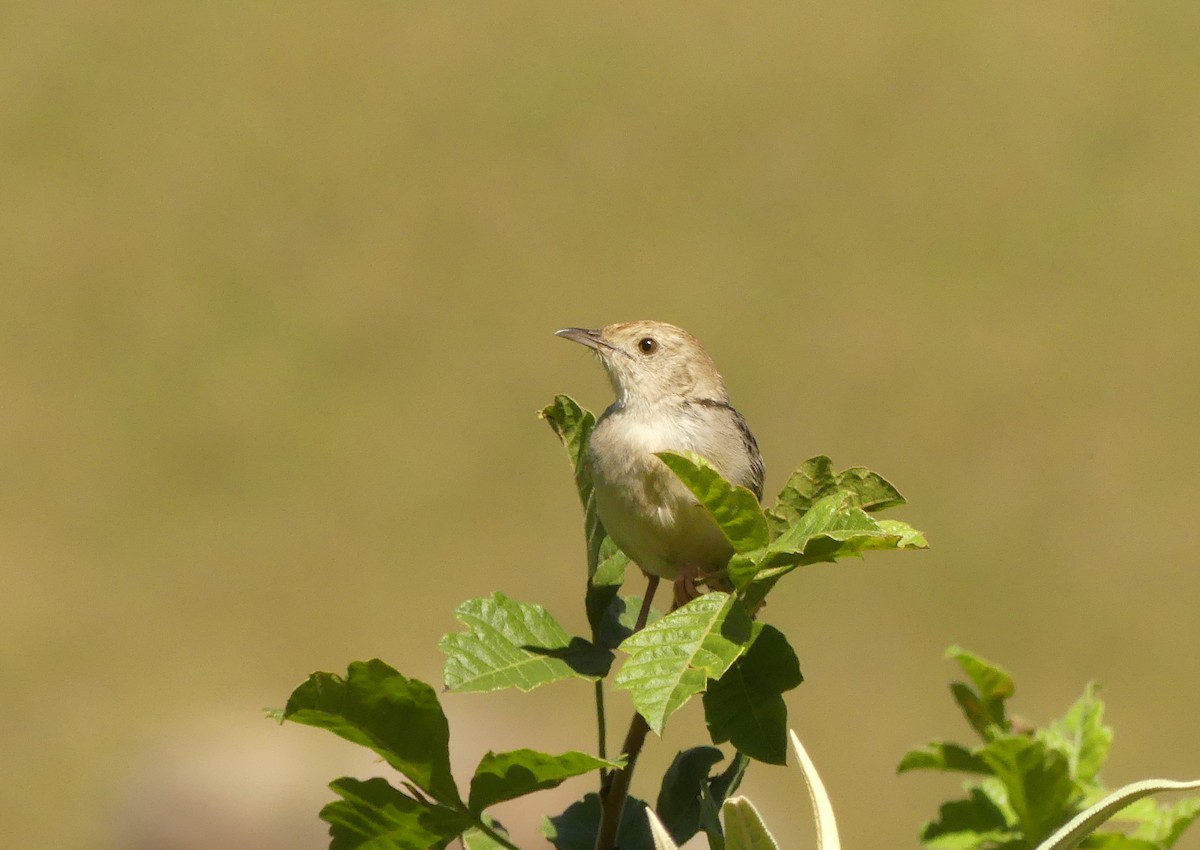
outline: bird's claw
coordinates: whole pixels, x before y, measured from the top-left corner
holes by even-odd
[[[674,597],[674,608],[679,608],[701,595],[701,591],[697,587],[697,581],[699,577],[699,571],[696,567],[685,566],[680,571],[673,585]]]

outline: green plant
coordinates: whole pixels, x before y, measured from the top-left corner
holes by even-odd
[[[1109,850],[1168,850],[1200,813],[1200,797],[1188,798],[1166,807],[1145,798],[1151,793],[1200,787],[1200,783],[1177,783],[1165,780],[1146,780],[1110,793],[1098,776],[1107,758],[1114,732],[1102,723],[1104,707],[1094,683],[1087,685],[1082,695],[1061,718],[1044,727],[1024,730],[1008,715],[1007,700],[1014,694],[1014,682],[1009,672],[961,648],[951,647],[946,654],[957,661],[969,681],[952,683],[951,694],[982,743],[975,747],[939,740],[903,756],[897,772],[920,770],[959,772],[978,778],[965,783],[966,797],[941,805],[938,820],[927,823],[919,836],[924,846],[938,850],[969,850],[989,848],[1028,850],[1037,847],[1071,847],[1086,837],[1085,847]],[[1109,818],[1135,826],[1129,833],[1094,831]]]
[[[591,634],[570,636],[545,609],[498,594],[466,601],[455,612],[464,629],[444,637],[445,685],[453,693],[533,688],[562,680],[589,681],[595,694],[596,755],[575,751],[554,755],[525,749],[486,755],[476,769],[465,800],[450,772],[448,725],[433,687],[404,676],[379,659],[351,664],[345,676],[316,672],[294,691],[278,718],[322,728],[376,752],[401,775],[400,789],[382,779],[340,778],[330,785],[340,798],[320,812],[330,826],[332,848],[441,848],[459,836],[470,850],[516,846],[487,810],[496,804],[555,786],[572,777],[598,772],[598,788],[543,825],[544,834],[560,850],[639,850],[653,846],[646,802],[628,795],[631,776],[647,732],[661,733],[669,718],[691,698],[701,695],[710,742],[679,752],[662,779],[654,808],[673,841],[681,842],[703,830],[712,848],[725,848],[724,828],[718,813],[739,784],[750,761],[784,764],[787,747],[787,711],[782,695],[802,682],[798,659],[782,631],[753,617],[778,580],[799,567],[875,550],[926,548],[922,534],[901,521],[876,519],[873,513],[905,503],[896,488],[864,467],[835,472],[827,457],[813,457],[790,476],[773,507],[764,511],[749,490],[727,483],[705,459],[693,454],[664,452],[659,455],[715,520],[734,548],[721,591],[711,591],[634,632],[633,618],[642,600],[620,593],[629,561],[605,534],[592,506],[592,487],[581,459],[596,418],[564,395],[541,412],[567,450],[584,510],[587,563],[584,603]],[[635,711],[621,751],[609,757],[605,680],[631,696]],[[732,744],[733,755],[721,770],[726,755],[712,744]],[[624,658],[613,676],[618,653]]]
[[[751,801],[733,796],[752,760],[782,765],[788,748],[787,711],[782,695],[802,683],[798,659],[783,633],[753,616],[779,579],[799,567],[875,550],[926,548],[923,535],[903,522],[877,519],[873,513],[905,503],[891,483],[863,467],[834,472],[828,457],[812,457],[790,476],[773,507],[763,511],[751,492],[726,482],[704,458],[682,452],[659,455],[714,519],[735,549],[721,587],[635,629],[641,599],[620,593],[629,561],[608,538],[592,507],[592,490],[582,458],[596,418],[563,395],[541,413],[568,451],[585,514],[587,637],[569,635],[546,609],[498,594],[467,600],[455,612],[464,629],[442,638],[445,686],[454,693],[534,688],[566,679],[590,682],[595,697],[596,755],[575,751],[554,755],[527,749],[487,754],[475,769],[465,800],[450,771],[448,723],[433,687],[404,676],[379,659],[351,663],[345,676],[316,672],[295,690],[277,718],[323,728],[377,753],[400,774],[399,788],[383,779],[338,778],[330,786],[340,798],[320,812],[330,826],[332,850],[422,850],[443,847],[459,837],[465,850],[517,847],[489,811],[493,806],[595,771],[599,787],[544,823],[542,832],[560,850],[670,850],[702,831],[711,850],[779,850]],[[1062,718],[1042,729],[1020,731],[1006,712],[1014,687],[1010,674],[966,650],[950,649],[970,681],[953,683],[951,693],[983,743],[975,748],[941,741],[904,755],[898,770],[960,771],[972,775],[964,798],[947,803],[921,833],[922,844],[936,850],[1070,850],[1079,845],[1106,850],[1168,850],[1200,812],[1200,797],[1161,807],[1144,798],[1161,791],[1200,788],[1200,784],[1148,779],[1108,793],[1098,778],[1112,738],[1093,684]],[[662,732],[671,715],[701,694],[709,741],[678,753],[661,780],[654,806],[629,795],[630,779],[648,731]],[[810,760],[793,733],[791,741],[815,810],[819,850],[840,850],[833,809]],[[629,694],[636,709],[620,751],[609,756],[605,681]],[[1110,818],[1135,824],[1130,834],[1095,831]],[[732,744],[732,757],[718,770],[727,757],[715,744]]]

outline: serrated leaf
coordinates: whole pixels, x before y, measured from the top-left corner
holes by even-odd
[[[946,657],[956,660],[984,699],[1006,699],[1012,697],[1015,692],[1015,687],[1012,676],[1008,671],[976,654],[957,646],[952,646],[946,650]]]
[[[735,554],[727,569],[735,588],[744,589],[747,605],[756,605],[781,576],[800,566],[821,562],[827,562],[866,551],[903,548],[927,548],[928,544],[920,533],[903,523],[888,520],[886,525],[874,519],[861,509],[849,505],[844,493],[835,493],[820,500],[805,514],[785,530],[764,549],[753,553]]]
[[[585,609],[592,632],[593,642],[607,649],[613,649],[619,642],[610,642],[613,635],[605,633],[605,626],[611,622],[614,607],[619,605],[618,598],[630,560],[609,537],[605,536],[600,544],[599,562],[594,571],[590,573],[585,599]]]
[[[757,760],[773,764],[785,764],[787,748],[787,709],[781,694],[798,686],[803,680],[797,658],[782,632],[770,625],[755,624],[755,636],[749,647],[721,678],[710,685],[703,699],[707,726],[714,743],[730,742],[741,752]]]
[[[905,754],[897,768],[897,774],[915,770],[958,771],[987,775],[991,774],[990,767],[965,747],[949,742],[931,742],[926,748],[910,751]]]
[[[584,753],[573,751],[556,756],[527,749],[513,751],[501,753],[488,752],[481,761],[471,782],[468,807],[472,812],[479,813],[491,805],[539,791],[556,787],[567,779],[603,768],[620,768],[620,764],[596,758]]]
[[[952,682],[949,687],[953,698],[970,725],[985,741],[987,737],[987,731],[995,722],[994,718],[990,716],[984,702],[970,686],[962,682]]]
[[[875,521],[887,537],[896,537],[895,543],[879,548],[910,549],[929,549],[929,544],[923,533],[917,530],[907,523],[895,520],[880,519]]]
[[[590,792],[581,800],[571,805],[561,815],[544,819],[541,830],[544,836],[559,850],[594,850],[601,820],[601,808],[599,796]],[[621,850],[655,850],[645,812],[649,808],[645,802],[630,795],[625,802],[618,832],[617,843]]]
[[[678,845],[686,842],[701,829],[701,813],[704,790],[708,787],[710,769],[724,758],[724,754],[716,747],[698,746],[678,753],[665,773],[655,805],[655,811],[672,838]]]
[[[946,657],[956,660],[976,688],[974,692],[962,683],[952,683],[951,690],[964,715],[975,730],[986,740],[988,727],[995,725],[1007,733],[1012,727],[1006,715],[1005,702],[1016,691],[1011,673],[975,654],[953,645],[946,652]]]
[[[770,540],[766,519],[753,492],[744,487],[734,485],[722,477],[710,461],[692,452],[666,452],[655,453],[692,493],[711,516],[736,552],[751,552],[765,547]]]
[[[473,827],[463,832],[462,839],[464,850],[506,850],[505,845],[501,843],[477,827]],[[484,816],[490,828],[507,838],[507,831],[494,819]]]
[[[1144,798],[1118,812],[1113,818],[1119,820],[1135,820],[1140,823],[1131,835],[1136,838],[1152,841],[1166,848],[1172,847],[1191,824],[1200,817],[1200,798],[1194,797],[1181,800],[1172,805],[1160,805],[1149,798]]]
[[[599,587],[620,587],[623,583],[627,567],[630,563],[630,559],[624,555],[611,539],[606,537],[600,552],[600,560],[595,572],[591,578],[592,583]]]
[[[1040,841],[1062,823],[1063,816],[1078,799],[1080,792],[1071,777],[1066,757],[1038,740],[1022,736],[996,736],[977,752],[978,757],[987,764],[1006,790],[1008,802],[1017,818],[1021,832],[1030,841]]]
[[[622,642],[633,634],[643,601],[643,597],[635,595],[626,597],[616,597],[609,608],[599,630],[600,645],[607,649],[616,649]],[[648,613],[647,626],[661,618],[661,613],[652,607]]]
[[[1038,737],[1067,757],[1072,776],[1082,786],[1094,786],[1099,772],[1107,758],[1113,737],[1113,730],[1103,724],[1104,703],[1096,696],[1100,688],[1094,683],[1089,683],[1081,696],[1061,719],[1055,721],[1047,728],[1038,732]]]
[[[572,398],[564,394],[555,395],[554,401],[539,412],[539,417],[546,421],[558,437],[566,450],[573,469],[580,470],[583,466],[583,459],[591,434],[595,427],[596,419],[594,414],[580,405]],[[581,493],[581,500],[586,501],[585,494]]]
[[[1178,840],[1190,825],[1200,819],[1200,798],[1192,797],[1178,802],[1171,806],[1164,807],[1160,828],[1154,838],[1165,848],[1172,848]]]
[[[617,688],[629,690],[638,711],[657,734],[661,735],[667,718],[691,697],[705,688],[709,679],[721,677],[744,650],[751,634],[751,620],[741,603],[727,593],[713,592],[698,597],[627,639],[619,648],[630,655],[613,681]]]
[[[745,797],[736,797],[726,801],[722,808],[727,850],[778,850],[778,844],[749,799]]]
[[[599,636],[602,622],[617,593],[630,560],[608,536],[596,511],[593,486],[586,462],[587,445],[596,422],[595,416],[566,395],[558,395],[552,404],[543,409],[539,414],[552,428],[565,448],[572,467],[579,497],[584,510],[588,579],[585,606],[594,642],[600,643]]]
[[[463,804],[451,775],[448,749],[449,729],[435,691],[423,682],[405,677],[378,659],[350,663],[346,678],[327,673],[314,673],[292,693],[285,709],[286,720],[326,729],[350,741],[372,749],[419,788],[439,802],[459,807]]]
[[[857,535],[883,535],[877,523],[862,510],[848,507],[842,494],[834,494],[821,500],[759,553],[735,554],[727,568],[734,587],[743,588],[753,580],[775,580],[785,572],[798,566],[831,560],[843,542]]]
[[[1002,810],[979,788],[971,788],[967,799],[949,802],[939,807],[939,820],[925,824],[920,835],[921,843],[926,847],[938,850],[974,850],[978,848],[991,847],[1021,837],[1009,825]]]
[[[881,476],[864,467],[853,467],[836,474],[828,456],[816,456],[806,461],[792,473],[779,495],[775,506],[767,511],[768,520],[776,536],[810,509],[819,500],[835,493],[847,493],[851,505],[873,512],[904,504],[905,500],[892,484]]]
[[[573,470],[579,497],[585,512],[585,533],[587,544],[589,575],[594,572],[600,560],[598,556],[605,534],[594,509],[593,486],[585,461],[588,443],[597,418],[567,395],[557,395],[552,404],[544,408],[538,415],[547,422],[558,437],[566,451]]]
[[[861,534],[883,535],[878,522],[861,509],[851,505],[843,493],[835,493],[820,500],[807,512],[797,520],[778,538],[771,543],[761,561],[761,567],[766,568],[789,564],[806,553],[814,538],[823,537],[834,543],[841,542]],[[837,548],[831,547],[826,556]]]
[[[320,818],[330,824],[330,850],[423,850],[430,848],[443,848],[472,824],[467,814],[438,805],[427,805],[406,795],[379,778],[363,781],[345,776],[329,785],[342,799],[328,804],[320,812]]]
[[[447,657],[444,674],[446,687],[455,692],[481,692],[513,687],[527,692],[540,685],[569,678],[595,680],[606,675],[613,657],[611,652],[597,647],[582,638],[569,636],[542,606],[518,602],[498,592],[491,597],[468,600],[456,609],[455,616],[468,630],[444,636],[439,645]]]
[[[863,510],[848,503],[843,494],[835,494],[820,501],[806,514],[770,545],[760,564],[764,568],[788,565],[792,563],[814,563],[820,560],[831,560],[868,549],[907,548],[927,548],[923,537],[908,525],[897,521],[876,520]]]

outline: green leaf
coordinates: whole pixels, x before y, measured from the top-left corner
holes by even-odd
[[[692,696],[705,688],[708,680],[720,677],[744,650],[751,634],[751,620],[742,604],[727,593],[711,592],[698,597],[627,639],[619,648],[630,655],[613,681],[616,687],[630,691],[636,708],[656,733],[660,735],[668,717]]]
[[[564,446],[573,470],[579,496],[584,509],[586,548],[589,579],[585,604],[594,642],[601,643],[599,636],[602,622],[623,580],[625,569],[631,561],[608,536],[596,512],[593,485],[585,462],[588,443],[596,421],[595,416],[566,395],[558,395],[552,404],[542,410],[539,415],[550,425]]]
[[[462,836],[464,850],[506,850],[505,846],[477,827],[472,827],[464,832]],[[507,838],[507,831],[494,819],[485,816],[485,820],[490,828]]]
[[[607,649],[614,649],[620,641],[612,642],[613,634],[606,632],[614,615],[619,616],[619,611],[613,612],[615,608],[620,608],[619,591],[624,581],[627,568],[631,562],[609,537],[605,536],[601,544],[599,555],[600,561],[589,579],[585,599],[585,607],[594,643]]]
[[[1178,802],[1172,806],[1164,807],[1160,828],[1154,838],[1166,848],[1172,848],[1186,829],[1200,817],[1200,798],[1192,797]]]
[[[655,804],[655,811],[675,842],[681,845],[701,830],[701,810],[704,793],[709,781],[709,770],[716,764],[724,759],[724,754],[716,747],[698,746],[678,753],[664,775],[660,791]]]
[[[1015,687],[1011,674],[999,666],[969,651],[957,646],[952,646],[946,650],[946,657],[955,659],[982,696],[988,700],[1004,700],[1014,695]]]
[[[616,649],[626,639],[632,635],[643,601],[643,597],[634,595],[626,597],[616,597],[607,611],[599,632],[600,645],[608,649]],[[652,607],[647,620],[647,625],[656,622],[663,615]]]
[[[750,552],[765,547],[770,540],[766,519],[753,492],[744,487],[734,485],[722,477],[710,461],[692,452],[667,452],[655,453],[688,488],[712,517],[736,552]]]
[[[1155,842],[1166,848],[1172,847],[1191,824],[1200,817],[1200,798],[1192,797],[1179,801],[1173,805],[1159,805],[1147,797],[1118,813],[1115,818],[1121,820],[1129,819],[1130,812],[1136,807],[1141,809],[1140,803],[1146,804],[1142,810],[1145,814],[1138,820],[1142,821],[1133,833],[1134,837]]]
[[[771,544],[761,562],[763,568],[791,565],[795,563],[814,563],[820,560],[830,560],[843,554],[840,544],[859,538],[887,538],[878,522],[861,509],[850,504],[845,494],[836,493],[820,500]],[[818,548],[812,549],[814,542],[821,544]]]
[[[1013,695],[1015,689],[1012,677],[1006,670],[958,646],[952,646],[946,652],[946,657],[955,659],[974,685],[975,692],[962,683],[952,683],[951,690],[964,715],[975,730],[986,740],[988,727],[995,725],[1005,732],[1011,731],[1011,724],[1006,716],[1005,701]]]
[[[600,552],[600,560],[596,570],[591,579],[592,583],[599,587],[619,587],[623,584],[626,570],[630,562],[629,558],[623,554],[611,538],[606,537]]]
[[[792,473],[778,497],[776,505],[767,512],[768,520],[776,536],[810,510],[817,501],[835,493],[846,493],[849,497],[849,504],[869,512],[873,512],[904,504],[905,500],[892,484],[881,476],[863,467],[853,467],[838,473],[833,472],[832,463],[827,456],[818,456],[809,459]]]
[[[755,624],[755,635],[748,649],[717,682],[711,683],[703,699],[707,726],[714,744],[729,741],[741,752],[757,760],[773,764],[785,764],[787,748],[787,709],[781,694],[798,686],[803,681],[797,657],[782,632],[770,625]]]
[[[785,530],[764,549],[753,553],[735,554],[727,568],[735,588],[744,589],[747,605],[753,605],[760,601],[778,578],[797,567],[820,562],[827,562],[873,549],[926,548],[927,544],[922,535],[903,523],[890,522],[886,526],[875,520],[860,508],[849,505],[845,493],[835,493],[821,499],[805,514]]]
[[[840,850],[841,844],[832,803],[814,763],[794,730],[789,730],[789,737],[802,775],[809,792],[810,801],[812,806],[817,837],[817,850]]]
[[[1009,804],[1016,815],[1021,832],[1030,842],[1040,841],[1061,824],[1080,795],[1071,777],[1067,760],[1063,754],[1046,746],[1042,741],[1022,736],[1009,735],[996,737],[976,752],[979,758],[988,764],[1005,789]]]
[[[1093,833],[1084,844],[1089,850],[1162,850],[1162,846],[1158,843],[1129,837],[1121,833]]]
[[[966,748],[950,742],[931,742],[925,749],[913,750],[905,754],[897,768],[897,774],[915,770],[958,771],[987,775],[991,774],[991,769],[987,764]]]
[[[1094,785],[1100,769],[1107,759],[1113,736],[1112,728],[1103,725],[1104,704],[1097,695],[1100,688],[1094,683],[1089,683],[1085,688],[1083,695],[1076,701],[1064,716],[1039,733],[1039,738],[1062,753],[1067,757],[1071,773],[1077,782],[1083,785]]]
[[[915,529],[910,525],[902,521],[881,519],[876,521],[878,526],[886,538],[896,538],[894,545],[890,542],[886,545],[877,548],[912,549],[926,549],[930,547],[923,533]]]
[[[717,802],[718,807],[732,794],[736,792],[740,785],[750,762],[750,758],[742,752],[735,752],[734,757],[724,771],[712,778],[709,784],[711,795]]]
[[[584,467],[583,461],[591,434],[595,426],[596,418],[592,412],[582,407],[572,398],[564,394],[555,395],[554,401],[539,412],[539,417],[546,421],[558,437],[566,450],[573,469],[579,470]],[[586,494],[581,492],[581,499],[586,503]]]
[[[739,787],[751,760],[746,754],[735,751],[734,757],[722,772],[708,781],[701,789],[700,826],[706,834],[710,850],[725,850],[724,830],[720,820],[720,811],[723,804]]]
[[[449,729],[436,694],[429,685],[414,679],[408,679],[380,660],[375,659],[365,662],[352,662],[345,678],[328,673],[315,673],[292,693],[285,709],[286,720],[326,729],[350,741],[372,749],[419,788],[441,803],[461,807],[462,802],[450,772],[448,748]]]
[[[446,686],[454,692],[481,692],[513,687],[527,692],[540,685],[568,678],[597,679],[606,675],[613,657],[611,652],[597,647],[582,638],[569,636],[542,606],[518,602],[498,592],[491,597],[472,599],[460,604],[454,615],[468,630],[444,636],[439,645],[447,657],[444,675]]]
[[[1038,846],[1036,850],[1073,850],[1103,823],[1129,807],[1134,802],[1146,796],[1164,791],[1193,790],[1200,789],[1200,780],[1184,782],[1158,779],[1150,779],[1129,784],[1118,789],[1074,817]]]
[[[1002,810],[978,788],[972,788],[967,799],[949,802],[939,807],[939,820],[925,824],[920,835],[921,843],[926,847],[938,850],[975,850],[979,848],[990,847],[1019,838],[1020,834],[1012,830]]]
[[[1113,820],[1143,824],[1153,824],[1158,821],[1160,814],[1160,807],[1151,797],[1140,798],[1111,816]]]
[[[581,800],[573,804],[558,816],[547,818],[542,825],[542,834],[559,850],[594,850],[601,819],[601,805],[597,794],[589,793]],[[655,850],[646,814],[648,807],[645,802],[629,795],[624,806],[617,837],[618,846],[623,850]]]
[[[593,573],[600,561],[599,552],[605,533],[594,510],[593,485],[585,463],[588,443],[596,422],[594,414],[579,405],[567,395],[557,395],[553,403],[542,410],[539,415],[549,424],[565,448],[574,473],[578,494],[585,511],[585,533],[587,544],[589,575]]]
[[[749,799],[745,797],[736,797],[726,801],[722,808],[727,850],[778,850],[778,844]]]
[[[364,781],[344,776],[329,785],[342,799],[326,805],[320,812],[320,818],[330,824],[330,850],[422,850],[429,848],[442,848],[471,825],[471,820],[465,813],[437,805],[427,805],[404,794],[379,777]]]
[[[574,751],[555,756],[527,749],[500,753],[488,752],[481,761],[471,782],[468,808],[478,814],[491,805],[539,791],[556,787],[569,778],[603,768],[620,768],[620,764],[599,759],[583,753]]]

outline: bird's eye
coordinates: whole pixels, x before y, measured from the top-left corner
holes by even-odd
[[[638,343],[638,347],[641,352],[648,355],[653,353],[658,349],[658,344],[656,340],[649,337],[641,339]]]

